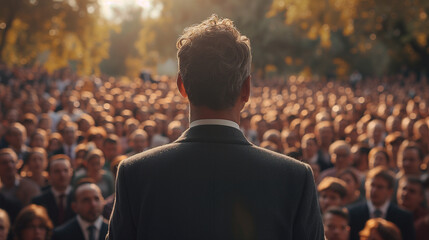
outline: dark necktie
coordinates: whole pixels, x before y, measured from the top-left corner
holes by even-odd
[[[376,211],[375,209],[373,213],[374,217],[375,218],[381,218],[382,216],[382,211],[378,209],[376,209]]]
[[[96,229],[94,225],[90,225],[87,229],[88,229],[89,236],[89,240],[95,240],[95,231]]]
[[[58,211],[59,209],[58,216],[58,222],[60,226],[64,221],[65,217],[65,211],[64,200],[66,196],[65,194],[61,194],[60,196],[59,194],[58,200],[59,198],[58,205]]]

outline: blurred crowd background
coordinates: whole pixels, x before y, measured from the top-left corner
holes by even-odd
[[[388,202],[407,213],[403,218],[410,217],[407,223],[390,219],[404,235],[402,239],[427,239],[429,222],[429,176],[427,167],[429,160],[429,112],[428,103],[429,81],[411,73],[372,78],[352,74],[349,81],[335,81],[294,76],[265,79],[254,77],[251,98],[241,115],[240,127],[251,143],[295,158],[308,164],[312,167],[319,194],[319,203],[326,222],[325,229],[328,239],[336,239],[336,235],[357,240],[358,234],[353,227],[353,206],[370,201]],[[98,213],[108,220],[114,197],[114,178],[118,164],[129,156],[176,140],[189,126],[187,100],[181,97],[176,88],[175,77],[159,76],[147,78],[137,78],[132,82],[125,82],[112,77],[80,77],[69,69],[62,69],[49,74],[42,68],[9,67],[0,64],[0,134],[1,138],[0,163],[0,205],[9,215],[9,224],[5,228],[11,227],[19,214],[20,209],[35,203],[48,209],[48,215],[56,228],[76,214],[68,208],[73,200],[73,189],[82,181],[90,181],[98,186],[106,204],[99,203]],[[62,206],[64,213],[58,214],[58,202],[44,200],[42,196],[48,192],[63,192],[71,198]],[[373,186],[374,179],[381,178],[381,184]],[[345,215],[344,220],[330,218]]]

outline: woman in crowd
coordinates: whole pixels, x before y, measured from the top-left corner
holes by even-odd
[[[22,209],[18,215],[15,221],[13,229],[14,233],[14,240],[48,240],[51,238],[53,227],[53,225],[44,207],[32,204]]]
[[[26,177],[30,179],[36,183],[42,189],[46,188],[49,185],[46,171],[48,163],[47,156],[47,154],[44,148],[36,147],[31,149],[27,157],[26,166]]]

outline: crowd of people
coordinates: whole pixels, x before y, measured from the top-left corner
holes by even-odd
[[[25,240],[32,236],[39,236],[43,239],[101,239],[107,232],[106,222],[109,218],[114,200],[116,170],[120,162],[130,156],[175,141],[189,126],[187,101],[179,95],[174,77],[161,77],[155,82],[141,80],[121,81],[112,77],[80,77],[67,68],[49,74],[41,67],[13,68],[0,64],[0,209],[0,239],[12,238]],[[357,82],[291,76],[266,79],[254,77],[250,100],[241,115],[240,127],[249,141],[258,146],[293,157],[310,165],[313,170],[327,239],[429,239],[429,174],[427,166],[429,162],[429,95],[429,80],[411,73],[375,78],[364,78]]]

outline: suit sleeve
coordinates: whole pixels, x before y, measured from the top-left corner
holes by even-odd
[[[128,190],[127,182],[125,178],[126,176],[126,168],[121,163],[118,170],[116,182],[116,192],[115,201],[112,213],[109,224],[106,240],[132,239],[136,239],[136,229],[135,224],[133,221],[132,211],[130,207],[129,197],[130,193]]]
[[[302,195],[300,198],[300,204],[298,207],[297,214],[295,218],[293,230],[293,239],[300,240],[321,240],[325,239],[324,235],[324,231],[322,219],[318,201],[316,191],[313,175],[310,167],[306,165],[305,177],[303,180],[303,190]]]

